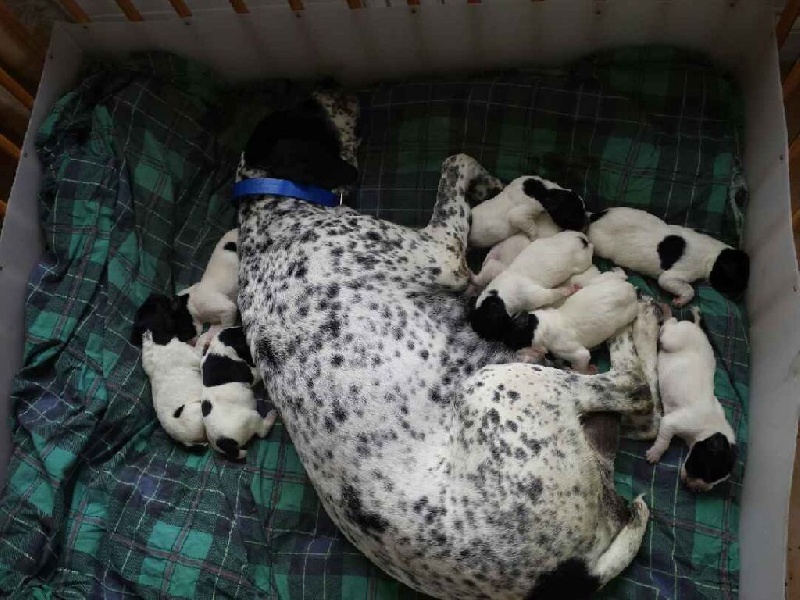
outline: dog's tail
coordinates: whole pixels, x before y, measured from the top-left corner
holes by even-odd
[[[691,308],[691,310],[693,317],[694,324],[698,326],[698,327],[701,326],[701,316],[700,309],[696,306]]]

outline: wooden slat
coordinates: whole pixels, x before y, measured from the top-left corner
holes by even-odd
[[[304,10],[304,6],[302,0],[288,0],[291,10],[296,11]]]
[[[792,141],[789,147],[789,159],[790,167],[800,156],[800,134],[798,134]]]
[[[797,59],[783,82],[783,94],[784,102],[791,98],[800,86],[800,59]]]
[[[363,8],[363,4],[361,0],[347,0],[347,3],[350,9],[359,9]]]
[[[6,89],[14,98],[30,110],[33,106],[34,97],[8,73],[0,66],[0,85]]]
[[[188,18],[192,16],[192,12],[183,0],[169,0],[172,6],[180,18]]]
[[[800,209],[796,209],[792,217],[792,230],[795,235],[800,234]]]
[[[238,14],[247,14],[250,12],[247,6],[243,0],[229,0],[230,3],[234,10]]]
[[[0,132],[0,150],[2,151],[14,159],[19,160],[21,156],[21,151],[19,147],[12,141]]]
[[[0,199],[0,219],[4,219],[6,215],[7,211],[7,202],[4,200]]]
[[[75,0],[59,0],[61,4],[70,15],[73,20],[78,23],[86,23],[90,22],[90,18],[88,15]]]
[[[115,0],[120,9],[122,10],[128,20],[134,22],[140,22],[144,20],[141,14],[132,2],[131,0]]]
[[[22,44],[28,47],[43,62],[44,60],[45,50],[37,41],[29,30],[19,21],[11,10],[0,0],[0,24],[15,38]]]
[[[776,27],[776,39],[778,48],[781,49],[792,28],[800,13],[800,0],[787,0]]]

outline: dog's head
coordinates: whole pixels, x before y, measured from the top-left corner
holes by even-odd
[[[344,135],[340,133],[340,127],[349,130],[349,119],[346,124],[337,122],[345,120],[344,111],[349,105],[343,101],[340,107],[334,100],[323,101],[331,95],[318,94],[291,108],[277,111],[264,118],[256,128],[246,145],[239,171],[238,177],[269,177],[291,181],[297,184],[332,189],[343,188],[353,183],[357,176],[357,169],[342,156],[354,153],[353,143],[349,141],[346,148],[342,141]]]
[[[511,319],[511,324],[505,331],[502,339],[505,345],[514,350],[517,350],[531,346],[539,323],[538,317],[532,313],[523,313]]]
[[[717,432],[710,436],[693,444],[681,471],[681,477],[690,489],[697,491],[709,491],[716,485],[728,479],[732,472],[736,457],[736,445],[730,443],[722,433]]]
[[[750,266],[749,256],[743,251],[736,249],[724,249],[716,259],[709,277],[709,282],[713,288],[732,299],[738,299],[745,291],[749,282]]]
[[[469,316],[471,326],[480,337],[489,340],[502,340],[514,327],[514,323],[506,308],[505,303],[496,290],[490,290],[483,298],[479,298]]]
[[[533,176],[525,178],[523,185],[523,190],[526,195],[537,200],[542,205],[556,225],[562,229],[567,230],[580,231],[584,230],[587,224],[587,215],[583,199],[574,191],[558,187],[552,188],[545,186],[542,179]]]
[[[196,336],[196,330],[187,307],[188,295],[170,298],[162,294],[151,294],[139,308],[135,314],[130,343],[141,347],[143,334],[147,331],[151,332],[155,344],[164,345],[176,337],[181,341],[188,342]]]

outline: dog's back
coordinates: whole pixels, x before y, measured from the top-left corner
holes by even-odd
[[[658,371],[659,386],[665,413],[667,413],[692,403],[709,401],[714,398],[713,380],[716,361],[713,350],[705,334],[698,325],[690,321],[681,321],[671,318],[663,324],[659,338]]]

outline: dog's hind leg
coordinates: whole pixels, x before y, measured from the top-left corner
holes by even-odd
[[[641,496],[631,504],[630,518],[618,533],[604,553],[599,556],[594,566],[590,569],[593,575],[599,579],[601,587],[620,574],[633,560],[637,554],[646,530],[649,514],[649,510]]]

